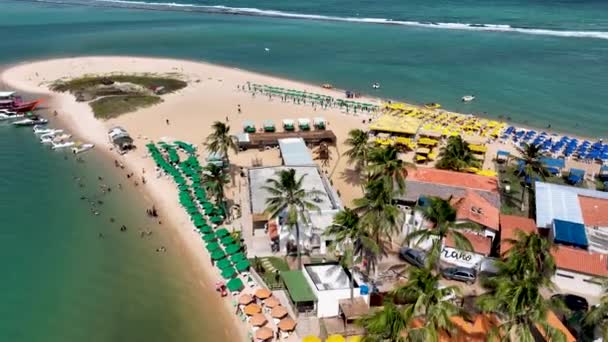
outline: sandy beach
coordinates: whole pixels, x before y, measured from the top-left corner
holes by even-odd
[[[228,121],[234,134],[242,132],[242,123],[247,120],[255,121],[258,129],[264,120],[272,120],[279,128],[283,119],[324,117],[337,138],[337,145],[331,148],[331,161],[326,165],[319,164],[338,191],[345,206],[361,195],[361,187],[357,180],[357,174],[341,155],[346,149],[344,142],[352,128],[367,128],[369,114],[346,113],[335,107],[322,109],[252,94],[239,88],[248,82],[308,91],[344,99],[343,91],[322,88],[318,85],[311,85],[226,67],[191,61],[133,57],[78,57],[20,64],[11,67],[2,73],[2,81],[11,88],[32,93],[44,93],[52,98],[51,107],[58,112],[51,125],[66,128],[85,142],[92,142],[112,159],[122,162],[130,172],[135,173],[135,180],[146,175],[147,184],[138,188],[159,209],[164,220],[169,220],[184,247],[184,253],[192,263],[193,272],[200,272],[200,285],[213,299],[213,303],[219,300],[212,288],[219,275],[211,265],[208,254],[202,247],[199,235],[194,232],[189,219],[177,201],[177,190],[170,180],[153,177],[155,165],[147,155],[145,144],[165,138],[182,140],[198,146],[201,164],[207,154],[202,144],[214,121]],[[144,73],[173,74],[188,82],[188,86],[179,92],[163,96],[164,103],[105,121],[96,120],[88,104],[76,101],[73,95],[50,92],[48,87],[53,81],[90,75],[117,73]],[[246,168],[261,160],[262,165],[280,165],[279,150],[272,149],[267,151],[249,150],[229,157],[232,163]],[[113,151],[107,139],[107,129],[115,125],[122,126],[130,132],[138,149],[122,156]],[[243,339],[247,333],[245,326],[230,312],[235,310],[224,300],[226,322],[233,321]],[[515,151],[513,145],[495,142],[488,144],[486,164],[490,165],[497,149]],[[227,197],[240,204],[242,188],[240,180],[235,180],[226,191]],[[567,167],[585,168],[591,174],[600,166],[569,161]],[[381,99],[359,98],[358,101],[381,105]],[[243,226],[238,220],[225,226],[239,229]],[[240,105],[241,113],[237,109]]]

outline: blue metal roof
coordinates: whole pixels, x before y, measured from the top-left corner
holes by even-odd
[[[556,243],[582,248],[588,248],[588,242],[585,227],[582,223],[577,223],[556,219],[553,222],[554,242]]]
[[[302,138],[288,138],[286,139],[279,139],[279,145],[284,165],[289,166],[302,166],[315,165],[311,155],[310,151]]]

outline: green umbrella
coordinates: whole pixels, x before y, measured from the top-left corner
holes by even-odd
[[[248,270],[250,266],[250,264],[248,260],[242,260],[238,262],[235,267],[239,272],[243,272]]]
[[[228,289],[232,292],[233,291],[240,291],[244,286],[242,280],[239,278],[234,278],[229,281],[228,281],[226,285]]]
[[[230,257],[230,260],[235,263],[237,263],[244,260],[247,260],[246,257],[243,253],[236,253]]]
[[[231,244],[235,243],[235,241],[232,237],[228,235],[228,236],[223,237],[220,241],[221,241],[222,245],[226,246]]]
[[[211,233],[203,235],[202,239],[207,242],[213,241],[217,239],[217,235],[216,237],[215,233]]]
[[[224,219],[220,216],[212,216],[210,219],[211,222],[215,224],[218,224],[222,222],[223,220]],[[206,209],[205,212],[207,212]]]
[[[241,250],[241,246],[237,244],[232,244],[225,247],[225,252],[230,255],[234,254],[240,251]]]
[[[225,253],[220,249],[218,249],[211,253],[211,259],[214,260],[219,260],[224,258],[225,257]]]
[[[209,252],[213,252],[220,249],[220,245],[216,242],[211,242],[207,244],[206,247]]]
[[[222,270],[227,268],[232,267],[232,263],[230,260],[226,259],[222,259],[217,262],[217,267]]]
[[[231,268],[227,268],[223,270],[222,269],[221,275],[224,279],[228,279],[233,278],[236,274],[236,272],[234,268],[230,267]]]
[[[223,237],[229,235],[229,234],[228,230],[224,228],[221,228],[216,231],[216,235],[219,237]]]
[[[208,234],[213,232],[212,228],[207,225],[201,225],[203,226],[199,227],[199,231],[205,234]]]

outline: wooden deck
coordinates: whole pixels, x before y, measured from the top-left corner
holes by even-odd
[[[312,130],[311,131],[281,132],[248,133],[249,141],[239,141],[239,147],[244,150],[251,148],[256,148],[270,146],[268,147],[278,146],[278,139],[295,138],[303,138],[306,144],[320,144],[321,142],[325,142],[329,144],[335,144],[337,139],[332,130]]]

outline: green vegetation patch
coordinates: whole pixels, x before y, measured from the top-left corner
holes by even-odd
[[[124,75],[100,75],[88,76],[67,80],[60,80],[55,82],[50,86],[51,90],[59,92],[68,92],[74,95],[79,102],[89,102],[96,118],[108,119],[146,107],[154,105],[162,102],[161,95],[172,93],[186,87],[188,83],[177,78],[152,74],[138,74]]]
[[[126,113],[132,112],[138,109],[155,105],[163,101],[159,96],[139,95],[122,95],[118,96],[113,96],[103,97],[90,103],[90,105],[94,113],[95,117],[103,119],[110,119]]]

